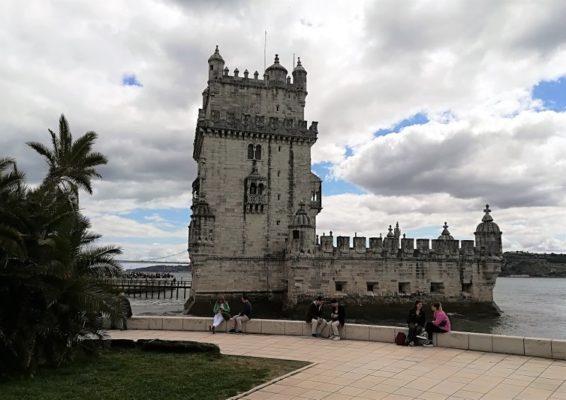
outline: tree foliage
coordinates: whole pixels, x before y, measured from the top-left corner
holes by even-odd
[[[114,259],[121,249],[114,247],[97,247],[94,243],[100,236],[90,232],[90,223],[78,208],[78,197],[80,188],[92,194],[91,178],[100,176],[95,167],[106,164],[107,160],[102,154],[91,151],[97,135],[91,131],[74,141],[65,117],[61,115],[58,136],[50,130],[53,148],[49,148],[41,143],[33,142],[27,144],[46,159],[49,169],[42,183],[36,189],[25,185],[25,176],[17,167],[15,160],[8,158],[0,158],[0,361],[0,374],[16,372],[30,374],[41,365],[57,367],[70,359],[80,344],[82,336],[89,334],[100,334],[100,322],[102,314],[114,319],[121,318],[124,312],[116,292],[105,280],[109,277],[119,275],[122,269]]]

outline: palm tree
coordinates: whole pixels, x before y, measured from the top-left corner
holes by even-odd
[[[86,190],[90,194],[92,194],[91,178],[96,177],[101,178],[101,175],[96,171],[96,167],[107,164],[107,160],[105,156],[98,152],[93,152],[92,147],[98,135],[94,131],[89,131],[74,141],[67,121],[62,114],[59,121],[59,132],[57,136],[50,128],[49,131],[54,149],[50,149],[40,142],[28,142],[27,144],[38,153],[46,158],[49,168],[48,174],[44,182],[49,185],[59,185],[59,188],[65,192],[72,193],[77,197],[79,188]]]
[[[50,130],[54,149],[49,149],[39,142],[27,143],[47,160],[50,170],[39,188],[30,189],[24,183],[24,176],[17,168],[14,160],[0,157],[0,361],[0,373],[18,371],[30,374],[40,365],[60,366],[75,351],[82,335],[89,333],[98,334],[100,327],[95,323],[103,313],[114,319],[121,318],[124,313],[116,291],[106,283],[106,278],[120,274],[121,268],[114,259],[121,249],[111,246],[98,247],[93,244],[100,236],[91,232],[89,220],[79,212],[77,205],[79,188],[92,194],[91,177],[101,177],[95,168],[108,162],[103,155],[91,150],[97,135],[93,132],[87,133],[74,142],[65,117],[61,116],[58,136]]]

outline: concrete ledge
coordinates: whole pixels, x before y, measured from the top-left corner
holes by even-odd
[[[262,321],[264,320],[256,319],[252,319],[247,322],[242,324],[242,328],[243,332],[248,333],[258,333],[256,334],[262,333]],[[229,323],[229,329],[233,328],[232,327],[232,323]]]
[[[552,354],[551,339],[537,338],[524,338],[524,348],[526,356],[531,356],[548,358],[552,358]]]
[[[162,330],[163,328],[163,317],[146,316],[148,317],[143,317],[148,319],[148,329],[151,330]]]
[[[469,337],[467,333],[463,332],[452,331],[447,333],[437,333],[434,335],[436,342],[437,346],[441,347],[454,348],[459,349],[468,350],[469,346]]]
[[[166,317],[168,318],[163,318],[163,329],[166,330],[183,330],[183,322],[184,318],[182,317]]]
[[[349,324],[345,324],[344,329],[344,338],[351,340],[360,340],[369,341],[369,337],[370,327],[369,325]]]
[[[557,359],[566,360],[566,340],[552,340],[551,343],[552,354],[552,358]]]
[[[566,360],[566,340],[557,340],[541,338],[529,338],[453,331],[445,334],[435,334],[434,340],[436,346],[457,349],[510,354]],[[168,330],[207,331],[212,321],[212,317],[146,316],[135,316],[128,320],[128,328],[132,330]],[[244,333],[301,336],[311,336],[311,325],[303,321],[282,320],[253,319],[242,325]],[[347,324],[339,330],[343,339],[393,343],[398,332],[408,333],[408,328],[400,327],[354,324]],[[224,322],[217,328],[217,332],[224,332],[233,327],[233,322]],[[328,323],[320,336],[327,337],[332,333]]]
[[[212,321],[212,318],[196,317],[183,317],[183,325],[182,330],[191,331],[207,331]]]
[[[284,335],[285,333],[285,321],[281,320],[270,320],[265,319],[261,320],[261,333],[263,334],[267,334]]]
[[[472,333],[468,333],[469,349],[470,350],[486,352],[493,352],[493,335],[489,334]]]
[[[394,341],[396,334],[396,330],[394,327],[380,326],[369,326],[369,340],[372,341],[385,342],[390,343]]]
[[[493,352],[498,353],[511,354],[524,355],[524,337],[509,336],[505,336],[493,335]]]
[[[308,325],[308,326],[310,330],[310,325],[303,321],[299,321],[285,320],[284,323],[284,335],[293,336],[302,336],[303,332],[304,326]]]

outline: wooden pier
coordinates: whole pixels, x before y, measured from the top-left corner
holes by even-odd
[[[178,281],[170,279],[114,279],[110,281],[111,285],[119,289],[132,298],[159,299],[172,299],[187,298],[187,294],[190,293],[191,281],[182,280]]]

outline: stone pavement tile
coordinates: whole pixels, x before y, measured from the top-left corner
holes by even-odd
[[[566,393],[564,393],[554,392],[550,397],[549,399],[554,400],[566,400]]]
[[[321,391],[319,390],[314,389],[312,390],[308,390],[307,392],[303,393],[299,396],[301,398],[317,400],[322,399],[327,396],[328,396],[328,392]]]
[[[336,392],[337,393],[352,396],[352,397],[357,395],[365,391],[365,389],[350,386],[346,386]]]
[[[420,396],[423,392],[423,391],[415,389],[412,389],[403,387],[394,392],[394,394],[406,396],[409,396],[415,398]]]
[[[332,383],[323,383],[325,384],[320,385],[316,388],[317,390],[322,391],[329,393],[336,392],[345,386],[341,385],[340,385]]]
[[[515,399],[520,400],[545,400],[549,398],[552,394],[552,391],[527,387],[527,388],[520,393],[515,397]]]
[[[407,396],[395,394],[389,394],[389,395],[383,398],[383,400],[412,400],[415,398],[413,397]]]
[[[444,400],[448,398],[446,395],[435,393],[428,392],[424,392],[418,397],[417,398],[417,399],[422,400]]]
[[[303,388],[298,387],[294,386],[287,386],[286,388],[282,390],[279,394],[284,395],[289,395],[298,396],[305,392],[305,389]]]
[[[405,385],[404,387],[414,389],[426,391],[431,388],[439,384],[441,380],[427,377],[421,377]]]
[[[365,390],[365,391],[357,395],[356,398],[358,398],[376,400],[382,399],[390,394],[391,393],[384,392],[380,392],[372,390]]]
[[[483,393],[476,392],[464,390],[460,390],[456,392],[450,397],[450,399],[455,398],[469,400],[477,400],[481,399],[484,395]]]
[[[560,379],[542,378],[538,377],[540,378],[537,378],[528,385],[528,387],[533,388],[554,391],[560,387],[564,380]]]
[[[524,387],[500,384],[487,393],[485,395],[482,399],[483,400],[513,399],[513,398],[524,390]]]
[[[322,399],[327,400],[351,400],[352,398],[352,396],[336,393],[332,393]]]
[[[456,392],[461,389],[465,386],[465,385],[466,384],[453,382],[444,381],[429,389],[428,388],[428,392],[443,394],[448,396],[452,395]]]

